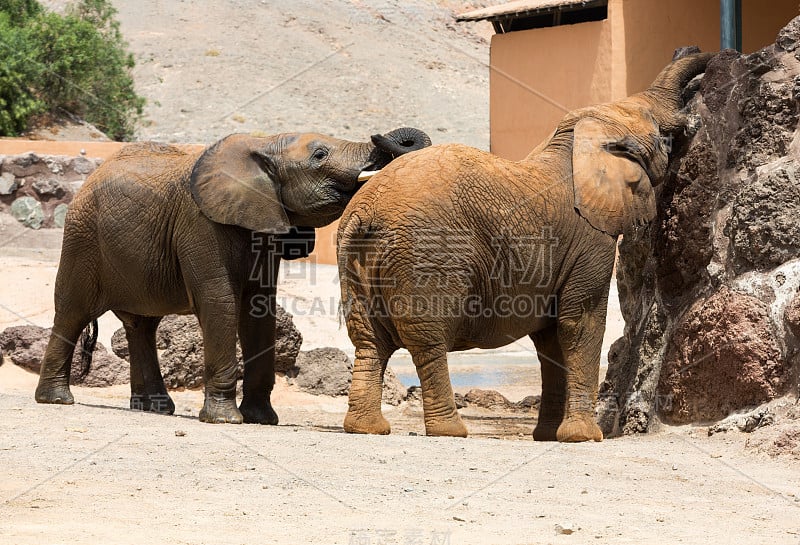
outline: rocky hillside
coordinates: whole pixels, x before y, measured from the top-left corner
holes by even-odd
[[[637,232],[627,234],[621,246],[617,277],[626,334],[611,347],[601,414],[606,432],[644,432],[659,420],[676,424],[710,422],[787,394],[797,394],[800,340],[800,136],[798,129],[800,88],[800,17],[782,30],[775,44],[747,56],[725,50],[710,62],[697,94],[687,108],[695,130],[673,153],[667,178],[659,188],[657,221]]]
[[[492,32],[490,23],[456,24],[452,14],[502,1],[412,0],[174,0],[113,0],[124,35],[136,57],[135,79],[138,92],[147,98],[146,118],[138,134],[140,139],[208,143],[228,133],[257,130],[272,133],[286,131],[315,131],[355,139],[401,125],[418,126],[431,134],[435,142],[459,141],[488,150],[489,140],[488,107],[488,40]],[[52,9],[63,9],[65,0],[45,1]]]

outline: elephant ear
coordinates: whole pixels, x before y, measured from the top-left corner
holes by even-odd
[[[271,166],[264,150],[269,144],[268,139],[241,134],[235,134],[225,138],[206,150],[194,165],[190,180],[190,188],[192,196],[202,213],[214,222],[238,226],[255,231],[270,233],[287,233],[291,224],[279,197],[280,189],[269,173]]]
[[[632,138],[613,133],[607,124],[595,118],[587,117],[575,124],[572,161],[575,202],[576,209],[592,226],[613,236],[621,234],[627,226],[652,220],[656,213],[655,196],[644,158]],[[662,148],[658,147],[656,154],[665,154]],[[653,124],[654,137],[658,135],[657,127]],[[666,156],[657,158],[666,164]]]

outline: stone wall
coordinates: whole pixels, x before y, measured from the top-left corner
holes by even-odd
[[[102,161],[79,156],[75,157],[40,155],[32,152],[18,155],[0,155],[0,212],[9,213],[26,226],[34,229],[54,227],[62,227],[68,206],[78,188]]]
[[[617,276],[622,312],[626,322],[625,333],[610,349],[608,372],[600,394],[599,419],[606,434],[645,432],[659,422],[680,424],[711,422],[786,394],[797,394],[800,342],[800,133],[797,129],[800,93],[800,17],[782,30],[775,44],[748,55],[723,50],[709,65],[697,93],[687,107],[692,133],[675,142],[668,176],[657,189],[658,217],[652,224],[625,235],[621,242]]]

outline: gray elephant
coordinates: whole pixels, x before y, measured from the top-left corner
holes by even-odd
[[[711,54],[698,54],[675,61],[664,69],[648,90],[616,102],[568,112],[551,136],[523,160],[515,163],[463,145],[434,146],[405,156],[385,168],[348,204],[338,231],[341,290],[349,335],[357,351],[344,430],[362,433],[389,433],[390,427],[380,412],[381,382],[388,358],[399,346],[409,349],[421,382],[426,432],[430,435],[466,436],[467,431],[456,409],[447,366],[448,351],[500,347],[528,335],[535,343],[542,369],[542,400],[535,440],[583,441],[603,439],[594,417],[602,341],[617,236],[630,227],[652,219],[656,211],[653,185],[662,181],[668,162],[668,138],[684,129],[682,92],[689,81],[704,70]]]
[[[91,361],[91,353],[96,337],[96,318],[111,309],[123,322],[130,350],[131,408],[172,414],[175,407],[166,390],[157,360],[155,333],[161,317],[168,314],[197,314],[203,334],[205,357],[205,400],[199,420],[214,423],[278,423],[269,399],[274,382],[275,288],[281,256],[300,257],[309,253],[314,229],[336,220],[360,186],[359,173],[383,167],[399,155],[431,144],[425,132],[403,127],[365,143],[351,142],[316,134],[284,134],[268,137],[234,134],[197,153],[187,153],[172,146],[143,142],[126,146],[93,173],[76,196],[67,215],[62,252],[56,281],[54,326],[42,363],[35,399],[41,403],[73,404],[69,383],[73,350],[83,330],[88,328],[83,340],[84,374]],[[236,407],[236,371],[235,350],[238,333],[245,362],[241,406]]]

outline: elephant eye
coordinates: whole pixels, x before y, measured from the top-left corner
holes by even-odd
[[[317,148],[314,152],[312,156],[315,160],[321,161],[328,157],[328,153],[329,153],[327,149],[323,148]]]

